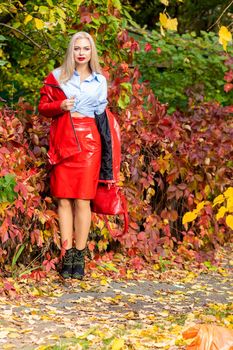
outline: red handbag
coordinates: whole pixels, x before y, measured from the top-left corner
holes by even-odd
[[[113,183],[103,184],[104,183],[99,183],[96,194],[95,198],[91,202],[91,208],[92,212],[99,214],[108,215],[117,215],[124,214],[124,229],[123,233],[126,233],[128,229],[128,216],[126,200],[124,195],[120,187]],[[105,220],[106,224],[107,222],[106,218]],[[109,225],[107,225],[107,226],[109,230]]]

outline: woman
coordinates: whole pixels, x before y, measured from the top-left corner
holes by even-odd
[[[90,200],[94,198],[100,173],[101,155],[101,138],[96,123],[96,117],[104,113],[107,103],[107,86],[106,79],[101,73],[96,47],[91,36],[85,32],[77,32],[71,39],[62,65],[48,75],[41,90],[41,97],[38,110],[41,114],[52,118],[50,133],[50,146],[48,154],[52,167],[50,183],[52,195],[58,198],[58,213],[62,244],[66,250],[63,261],[61,273],[62,278],[73,278],[82,279],[84,275],[85,262],[85,251],[91,220]],[[72,246],[75,241],[75,247]]]

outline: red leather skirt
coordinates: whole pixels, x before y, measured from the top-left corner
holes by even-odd
[[[50,180],[51,194],[58,198],[67,198],[90,199],[94,199],[99,178],[101,159],[101,142],[100,135],[97,128],[96,123],[94,118],[86,117],[84,118],[73,118],[73,123],[81,148],[81,152],[77,153],[77,154],[65,159],[58,164],[53,166]]]

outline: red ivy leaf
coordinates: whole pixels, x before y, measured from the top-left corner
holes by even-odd
[[[80,18],[81,23],[90,23],[92,21],[91,14],[92,13],[84,12],[86,13],[81,13],[81,20]]]
[[[46,271],[38,270],[36,270],[32,272],[29,277],[36,280],[36,281],[40,281],[42,278],[46,277]]]
[[[233,78],[233,70],[231,70],[227,72],[224,77],[224,80],[229,83],[232,82]]]
[[[21,193],[23,197],[24,198],[26,199],[28,191],[27,192],[27,188],[23,183],[19,182],[18,182],[15,187],[14,190],[16,192],[21,192]]]
[[[144,50],[146,52],[147,52],[151,51],[152,47],[150,43],[146,43]]]
[[[137,256],[131,259],[131,263],[136,270],[142,270],[144,266],[144,263],[143,259]]]
[[[231,91],[233,88],[233,84],[232,83],[228,83],[224,85],[224,91],[227,92]]]

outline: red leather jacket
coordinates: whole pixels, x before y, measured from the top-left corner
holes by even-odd
[[[38,108],[40,114],[52,118],[50,129],[49,149],[48,153],[49,161],[53,166],[62,160],[75,154],[81,152],[79,141],[75,133],[73,124],[70,112],[62,110],[60,106],[63,100],[67,98],[53,74],[51,72],[44,81],[44,84],[40,91],[41,96]],[[100,180],[114,182],[119,180],[121,154],[120,135],[120,128],[113,114],[106,108],[106,111],[100,115],[96,115],[96,123],[101,136],[102,146],[102,157],[100,175]]]

